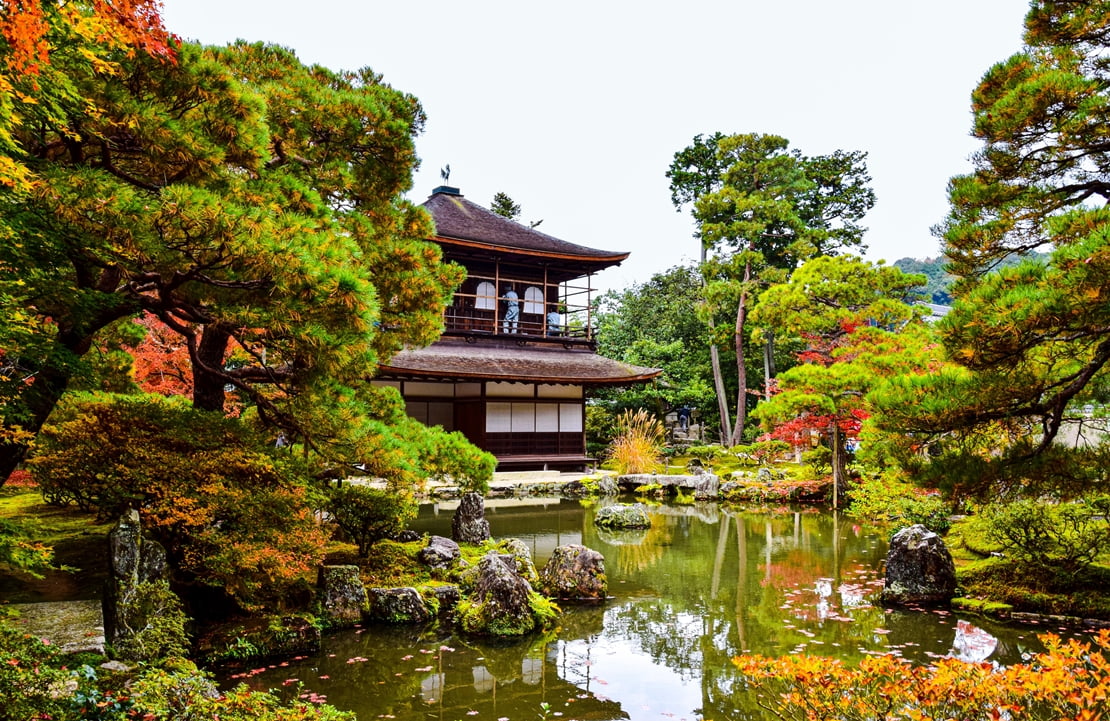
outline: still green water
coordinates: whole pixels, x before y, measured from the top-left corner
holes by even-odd
[[[557,545],[579,542],[604,554],[611,598],[601,606],[567,606],[557,631],[509,643],[460,638],[445,628],[372,626],[326,636],[321,654],[256,668],[224,670],[227,682],[245,681],[254,688],[276,688],[358,712],[359,719],[533,721],[541,717],[541,704],[550,704],[548,719],[576,720],[762,719],[743,690],[730,659],[741,653],[772,655],[807,653],[855,661],[867,654],[895,653],[920,663],[946,655],[1009,664],[1041,648],[1035,634],[1043,629],[998,627],[975,617],[963,619],[946,611],[889,610],[871,603],[869,597],[881,588],[888,533],[835,513],[806,511],[746,512],[709,504],[654,507],[649,531],[608,533],[593,526],[594,506],[567,499],[487,500],[487,515],[493,536],[523,538],[541,568]],[[425,506],[412,528],[449,537],[453,503]]]

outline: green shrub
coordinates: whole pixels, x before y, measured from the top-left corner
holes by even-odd
[[[144,531],[164,546],[173,567],[187,584],[196,582],[223,589],[244,608],[281,607],[299,580],[314,573],[327,539],[313,512],[323,504],[304,467],[293,456],[272,447],[272,441],[238,420],[192,408],[186,401],[153,395],[117,396],[102,394],[74,394],[57,407],[37,439],[31,469],[46,497],[97,510],[99,517],[114,519],[131,506],[140,510]]]
[[[283,702],[272,693],[252,691],[242,684],[221,694],[207,675],[200,671],[191,662],[179,661],[166,668],[148,670],[130,687],[132,708],[128,716],[145,721],[208,721],[216,718],[222,721],[356,721],[352,712],[343,712],[312,697]]]
[[[950,513],[947,505],[937,493],[926,491],[898,480],[890,474],[878,475],[865,475],[851,489],[851,502],[848,509],[849,514],[859,518],[902,526],[920,524],[937,533],[946,533],[950,527]]]
[[[418,505],[411,495],[390,489],[379,489],[361,485],[346,484],[329,490],[327,509],[334,521],[348,538],[358,546],[360,556],[366,557],[375,542],[395,535],[404,529],[406,523],[416,516]]]
[[[456,483],[462,492],[475,492],[483,495],[489,491],[489,482],[492,478],[496,465],[496,457],[476,447],[460,432],[446,432],[434,427],[429,432],[422,460],[424,470],[428,477],[436,480],[449,479]]]
[[[188,649],[188,639],[185,629],[187,621],[179,598],[171,591],[166,581],[140,582],[129,596],[119,602],[119,623],[124,624],[133,623],[142,627],[125,629],[125,638],[116,644],[114,651],[117,656],[132,661],[150,661],[173,656],[184,656]]]
[[[63,707],[63,701],[52,691],[68,679],[68,674],[60,669],[56,649],[40,639],[0,621],[0,685],[2,700],[0,704],[0,721],[25,721],[29,719],[59,717]]]
[[[42,578],[41,572],[55,568],[53,561],[53,549],[35,540],[35,528],[33,523],[25,521],[16,521],[0,518],[0,565],[23,571],[35,577]]]
[[[1103,553],[1110,549],[1110,521],[1107,516],[1109,502],[1105,497],[1093,500],[1064,503],[1056,503],[1027,499],[1006,503],[991,504],[982,508],[980,513],[987,539],[1000,545],[1007,556],[1022,564],[1042,568],[1053,568],[1067,575],[1074,575],[1089,566]]]
[[[827,475],[832,473],[832,450],[826,446],[818,446],[802,452],[802,463],[812,468],[814,473],[818,475]]]
[[[714,465],[721,456],[728,453],[728,450],[719,445],[697,445],[686,448],[683,454],[691,458],[686,467],[699,466],[712,469]]]
[[[605,407],[594,403],[587,403],[585,410],[585,427],[587,442],[587,450],[592,455],[602,455],[613,439],[617,432],[615,414]]]
[[[69,704],[69,710],[83,721],[122,721],[132,708],[131,700],[125,692],[99,688],[100,680],[96,671],[92,666],[86,664],[74,671],[73,676],[77,681],[77,685]]]
[[[791,450],[791,445],[785,441],[777,440],[765,440],[746,445],[733,446],[730,453],[739,460],[741,465],[755,465],[764,466],[769,465],[783,455]]]

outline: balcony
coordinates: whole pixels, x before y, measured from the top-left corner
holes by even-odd
[[[445,309],[444,317],[445,335],[463,336],[469,339],[485,336],[514,340],[522,344],[530,342],[560,343],[568,347],[576,345],[594,345],[595,337],[590,299],[592,291],[586,278],[587,286],[574,286],[569,283],[549,283],[523,278],[489,277],[472,274],[455,295],[452,304]]]

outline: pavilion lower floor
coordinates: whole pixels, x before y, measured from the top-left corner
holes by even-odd
[[[437,425],[447,430],[460,432],[476,445],[498,457],[498,470],[579,470],[596,462],[586,454],[585,431],[585,393],[582,385],[500,381],[444,382],[421,380],[375,380],[376,385],[395,387],[401,392],[408,415],[428,425]]]

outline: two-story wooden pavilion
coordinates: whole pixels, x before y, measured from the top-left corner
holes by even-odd
[[[440,186],[424,204],[437,224],[435,240],[443,249],[445,258],[465,266],[469,275],[446,310],[444,335],[430,347],[400,351],[380,372],[376,383],[392,385],[401,391],[409,414],[428,424],[462,432],[469,440],[498,457],[498,469],[573,468],[590,464],[585,445],[585,403],[588,389],[647,382],[658,376],[660,370],[633,366],[595,354],[592,276],[600,270],[621,263],[629,253],[598,250],[570,243],[512,221],[465,199],[456,187]]]

